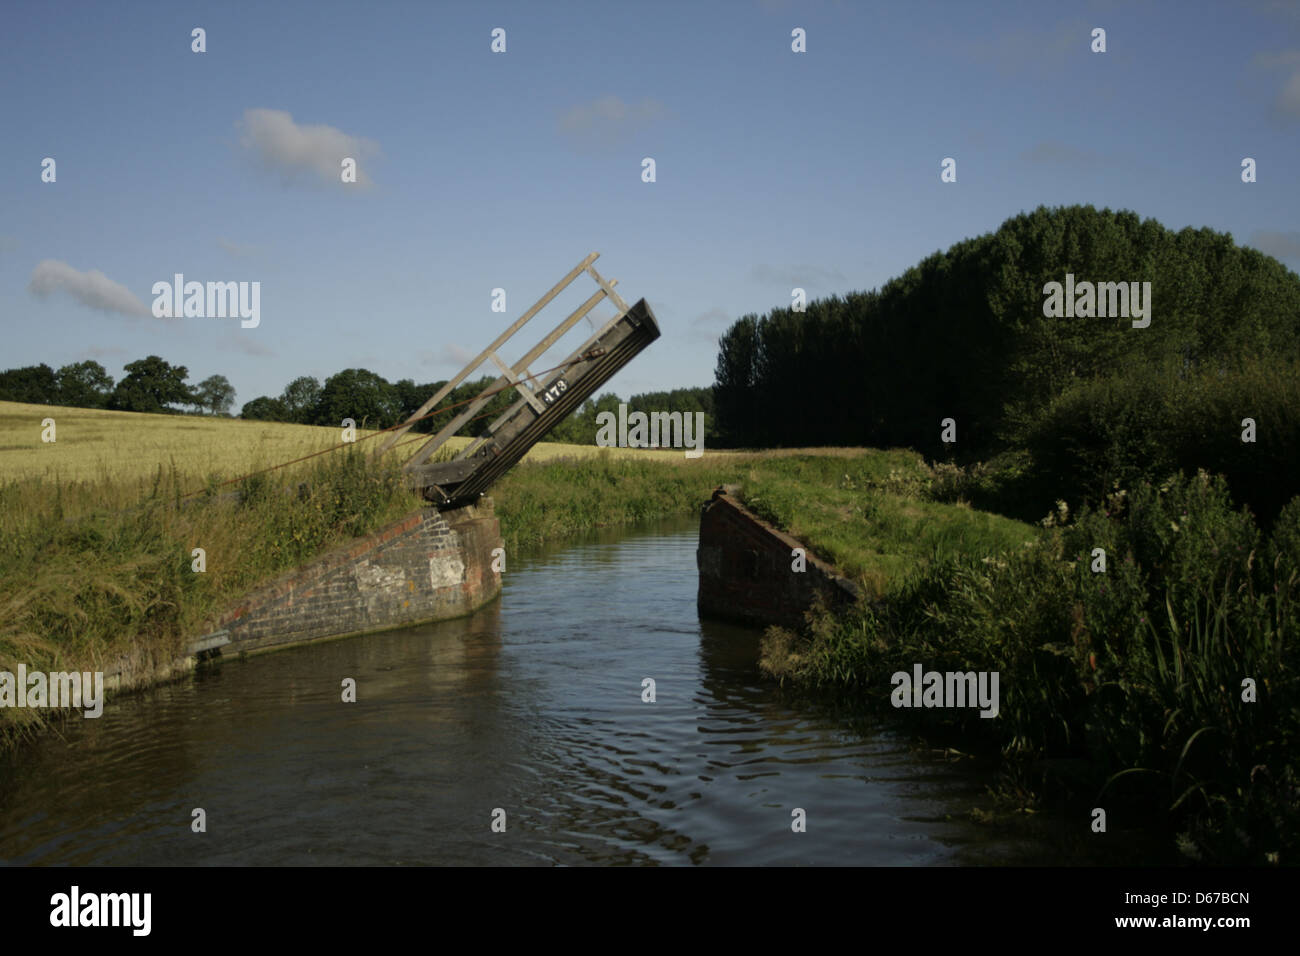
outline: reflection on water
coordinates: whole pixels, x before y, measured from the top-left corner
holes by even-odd
[[[510,562],[501,601],[464,620],[308,646],[242,661],[229,660],[186,681],[109,701],[102,719],[68,721],[63,739],[49,734],[0,765],[0,858],[10,863],[133,864],[530,864],[534,863],[933,864],[1000,861],[1051,862],[1045,846],[988,833],[963,818],[984,787],[972,774],[921,758],[888,733],[852,731],[843,720],[790,700],[756,673],[757,633],[699,621],[695,607],[697,524],[681,521],[605,536]],[[341,681],[357,680],[357,703],[341,703]],[[190,832],[192,809],[207,813],[207,833]],[[807,813],[806,833],[790,830],[794,807]],[[642,680],[655,680],[656,702],[642,702]],[[507,814],[504,834],[490,829],[496,807]]]

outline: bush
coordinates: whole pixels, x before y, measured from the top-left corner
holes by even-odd
[[[1199,468],[1225,475],[1234,498],[1249,506],[1265,527],[1272,523],[1284,504],[1300,492],[1300,476],[1294,467],[1300,460],[1300,362],[1256,359],[1229,369],[1205,369],[1189,374],[1149,366],[1082,383],[1062,394],[1019,435],[1032,459],[1031,481],[1039,487],[1050,487],[1072,504],[1100,503],[1115,487],[1133,487],[1144,481],[1159,484],[1175,473],[1194,474]],[[1255,420],[1256,441],[1242,442],[1243,420]]]
[[[931,563],[903,587],[839,617],[814,613],[804,634],[772,630],[764,637],[762,666],[774,675],[815,686],[850,688],[883,705],[892,673],[920,663],[928,670],[1000,672],[1000,718],[984,721],[975,710],[901,710],[894,713],[932,732],[959,731],[965,740],[1001,749],[1017,774],[1037,760],[1074,767],[1073,786],[1090,800],[1115,789],[1184,828],[1184,847],[1208,859],[1260,862],[1269,854],[1300,849],[1300,794],[1293,762],[1300,735],[1300,680],[1297,676],[1296,626],[1300,597],[1300,498],[1285,506],[1266,542],[1247,510],[1235,507],[1225,479],[1200,473],[1113,491],[1098,508],[1085,507],[1073,521],[1064,502],[1047,524],[1051,537],[999,556],[969,554]],[[1105,549],[1105,572],[1097,562],[1096,548]],[[1253,681],[1255,699],[1248,702],[1246,677]]]

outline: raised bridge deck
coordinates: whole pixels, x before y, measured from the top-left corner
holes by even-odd
[[[460,507],[477,499],[540,440],[661,334],[656,319],[644,298],[629,307],[614,290],[617,280],[604,280],[591,265],[599,253],[592,253],[413,415],[376,452],[382,454],[394,445],[399,437],[488,359],[503,373],[458,415],[414,454],[403,466],[413,486],[440,508]],[[599,290],[514,364],[507,367],[495,351],[585,270],[596,282]],[[526,368],[605,298],[612,302],[618,313],[550,372],[534,377]],[[487,427],[451,461],[429,462],[430,458],[499,391],[512,387],[519,393],[519,399]]]

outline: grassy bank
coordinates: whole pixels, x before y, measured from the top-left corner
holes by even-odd
[[[146,491],[135,496],[115,480],[63,482],[30,478],[0,483],[0,671],[14,672],[19,661],[31,671],[102,670],[132,649],[142,649],[162,663],[177,657],[185,640],[211,629],[215,615],[246,591],[345,540],[380,528],[418,505],[403,487],[394,465],[376,469],[354,452],[319,459],[313,465],[247,481],[235,495],[202,495],[188,501],[180,497],[192,487],[178,472],[159,469]],[[0,711],[0,747],[57,711],[5,708]],[[193,571],[195,548],[204,549],[205,571]]]
[[[1032,808],[1046,793],[1067,800],[1084,828],[1094,806],[1108,809],[1115,825],[1167,827],[1167,837],[1192,859],[1257,863],[1295,860],[1300,836],[1300,782],[1293,763],[1300,738],[1300,658],[1296,643],[1300,606],[1300,499],[1287,506],[1269,533],[1262,533],[1249,512],[1234,507],[1225,481],[1204,474],[1115,491],[1102,506],[1071,516],[1063,506],[1028,545],[981,553],[997,536],[967,540],[898,576],[873,601],[841,615],[816,614],[801,633],[772,628],[764,638],[762,667],[777,678],[849,695],[909,722],[919,733],[1002,755],[1009,796]],[[924,670],[1000,673],[1000,713],[996,720],[981,719],[975,709],[891,708],[892,676],[919,663]],[[809,544],[818,544],[822,518],[795,503],[777,514],[789,526],[806,525]],[[864,510],[880,512],[889,480],[861,491]],[[939,472],[919,498],[950,495],[954,476]]]
[[[751,510],[793,535],[876,598],[893,593],[926,567],[969,555],[994,555],[1026,546],[1039,539],[1041,528],[958,504],[941,503],[928,497],[937,476],[920,455],[910,450],[861,450],[852,457],[831,457],[814,453],[756,460],[742,475],[740,497]]]
[[[226,480],[337,445],[338,429],[171,415],[155,415],[0,402],[0,671],[15,672],[20,661],[31,671],[102,670],[131,649],[142,649],[161,662],[177,657],[185,639],[209,631],[217,615],[242,594],[342,542],[382,527],[424,503],[405,489],[398,473],[400,454],[377,466],[367,462],[365,442],[227,486]],[[503,497],[503,522],[513,546],[568,534],[580,528],[688,511],[708,496],[717,455],[689,461],[679,452],[541,444],[533,448]],[[59,711],[0,708],[0,747],[5,747]],[[56,419],[56,442],[41,442],[42,419]],[[205,572],[192,570],[194,548],[204,550]],[[608,493],[615,483],[631,482],[616,495]],[[469,440],[451,439],[452,451]]]
[[[558,540],[590,528],[611,526],[671,515],[696,513],[717,485],[733,478],[740,461],[736,456],[718,457],[707,455],[697,460],[648,460],[616,455],[617,449],[600,449],[601,454],[576,459],[562,458],[517,465],[493,488],[492,495],[508,552],[529,548],[546,541]]]

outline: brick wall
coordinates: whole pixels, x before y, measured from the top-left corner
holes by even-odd
[[[500,591],[500,574],[492,569],[492,550],[503,545],[490,499],[483,498],[477,505],[442,512],[426,507],[369,536],[355,540],[249,594],[221,617],[218,627],[228,632],[230,643],[221,649],[223,654],[258,651],[277,646],[374,631],[465,615],[495,597]]]
[[[697,563],[699,571],[698,607],[702,615],[758,626],[779,625],[796,628],[803,623],[805,611],[812,606],[816,594],[821,592],[832,606],[856,600],[857,588],[828,565],[812,556],[801,542],[779,530],[744,508],[734,496],[734,489],[726,486],[715,491],[711,500],[702,508]],[[798,572],[792,570],[794,548],[805,548],[806,571]]]

